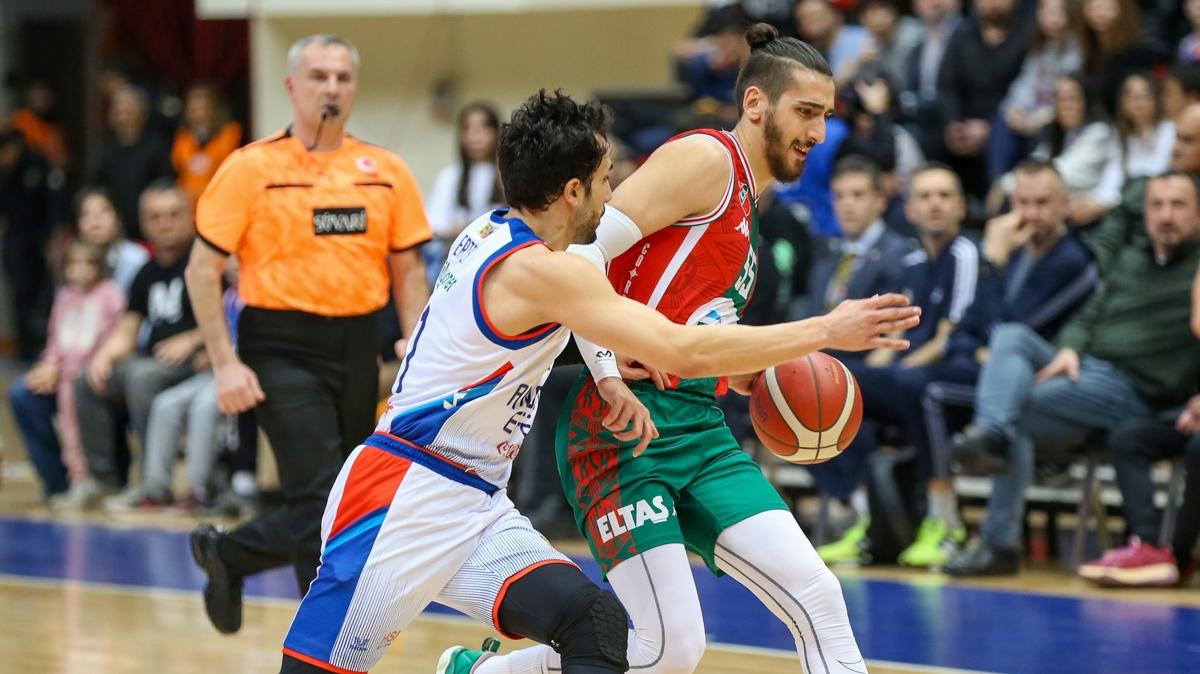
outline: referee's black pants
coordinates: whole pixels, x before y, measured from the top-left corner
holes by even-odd
[[[238,353],[243,362],[256,373],[266,397],[254,410],[275,455],[285,505],[263,513],[222,538],[218,553],[234,576],[244,576],[292,563],[302,596],[316,575],[320,553],[320,528],[327,497],[345,459],[374,429],[378,376],[378,315],[330,318],[294,311],[271,311],[248,307],[242,312],[238,328]]]

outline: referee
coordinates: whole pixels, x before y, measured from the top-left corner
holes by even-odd
[[[187,287],[212,360],[221,412],[228,414],[254,409],[275,453],[285,504],[227,532],[205,524],[191,534],[192,553],[208,577],[203,597],[209,618],[218,631],[231,634],[240,628],[242,582],[248,575],[291,563],[302,595],[316,575],[320,553],[320,526],[327,496],[347,455],[373,431],[377,389],[378,311],[388,303],[389,277],[404,334],[410,334],[429,295],[418,246],[432,238],[418,189],[407,167],[393,153],[353,138],[344,129],[355,98],[359,55],[353,44],[335,35],[319,34],[300,39],[289,49],[285,86],[294,108],[289,128],[239,149],[223,163],[197,204],[198,245],[194,246],[186,273]],[[237,354],[232,348],[221,305],[221,272],[230,254],[239,261],[239,291],[246,307],[239,321]]]

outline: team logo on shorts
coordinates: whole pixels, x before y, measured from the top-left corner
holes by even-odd
[[[375,161],[371,158],[366,156],[356,158],[356,167],[363,173],[369,175],[376,175],[378,172],[378,167]]]
[[[607,543],[617,536],[625,534],[644,525],[648,522],[655,524],[664,522],[671,516],[675,514],[673,509],[666,508],[663,496],[656,496],[650,501],[643,499],[603,514],[595,520],[596,530],[602,542]]]

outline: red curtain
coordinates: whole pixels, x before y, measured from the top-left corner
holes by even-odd
[[[247,20],[198,20],[195,14],[194,0],[107,0],[113,16],[121,31],[133,41],[133,47],[143,55],[147,64],[181,90],[196,82],[210,82],[225,90],[249,67],[249,26]]]

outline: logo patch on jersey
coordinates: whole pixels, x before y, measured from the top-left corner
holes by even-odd
[[[375,161],[369,157],[363,156],[356,159],[356,167],[363,173],[369,175],[374,175],[378,173],[378,167]]]
[[[650,501],[642,499],[601,515],[595,521],[596,531],[602,542],[606,544],[616,537],[630,532],[644,525],[648,522],[654,524],[662,523],[675,514],[674,509],[668,510],[665,505],[663,496],[656,496]]]
[[[319,236],[330,235],[340,235],[365,234],[367,230],[367,216],[365,207],[352,207],[348,208],[329,208],[313,210],[313,226],[314,234]]]
[[[486,238],[492,234],[495,230],[495,229],[492,223],[488,222],[483,225],[480,229],[478,235],[480,239]]]
[[[751,212],[750,195],[750,189],[748,185],[744,183],[741,183],[739,189],[739,204],[744,215],[749,216]]]

